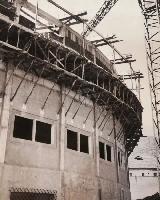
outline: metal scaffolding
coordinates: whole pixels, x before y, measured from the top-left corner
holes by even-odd
[[[148,1],[144,0],[139,0],[139,4],[142,10],[142,12],[144,16],[145,22],[144,20],[145,30],[146,51],[147,61],[148,74],[150,90],[151,97],[152,111],[153,126],[154,134],[158,145],[159,143],[160,145],[160,1],[158,0],[152,0]]]
[[[76,96],[81,95],[82,97],[72,118],[74,119],[87,98],[93,102],[93,105],[102,110],[101,114],[97,117],[96,122],[99,129],[103,131],[105,126],[109,123],[108,110],[112,110],[111,114],[115,116],[115,120],[120,121],[122,126],[117,131],[116,139],[121,140],[125,136],[125,143],[128,155],[132,152],[139,139],[142,135],[141,127],[142,123],[142,118],[141,114],[143,109],[139,101],[132,91],[127,88],[117,75],[107,68],[112,63],[105,63],[105,68],[90,59],[91,57],[74,49],[75,46],[78,46],[78,42],[75,43],[65,35],[63,39],[53,32],[52,31],[48,38],[46,35],[35,32],[35,28],[26,27],[29,23],[32,25],[31,21],[26,22],[23,17],[22,24],[17,23],[3,15],[2,14],[0,21],[0,28],[1,32],[0,37],[0,51],[4,62],[12,61],[14,68],[10,76],[13,76],[16,69],[21,69],[25,72],[19,84],[15,90],[10,100],[12,101],[16,98],[20,88],[28,73],[29,74],[33,74],[37,77],[33,83],[33,86],[24,102],[24,105],[28,104],[30,98],[38,84],[41,77],[54,83],[46,96],[46,97],[41,108],[43,110],[56,84],[65,86],[68,90],[65,94],[64,99],[58,110],[57,115],[65,103],[65,101],[71,90],[76,93],[67,109],[65,115],[69,112],[71,107],[75,100]],[[113,50],[122,57],[122,61],[129,61],[124,57],[122,56],[118,50],[113,47]],[[85,117],[84,125],[88,119],[91,112],[94,108],[92,107]],[[114,131],[114,126],[110,134],[111,135]],[[81,41],[81,36],[78,37],[79,41]],[[75,15],[69,14],[75,18]],[[111,47],[113,45],[107,44]],[[100,37],[102,35],[98,33]],[[83,52],[85,50],[83,46]],[[56,4],[58,7],[62,8]]]

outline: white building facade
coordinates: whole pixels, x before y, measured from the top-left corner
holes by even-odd
[[[156,145],[153,137],[144,137],[146,138],[141,138],[137,146],[131,155],[129,159],[129,175],[130,183],[131,195],[131,199],[134,200],[142,199],[148,196],[150,196],[158,192],[159,192],[159,179],[157,157]]]

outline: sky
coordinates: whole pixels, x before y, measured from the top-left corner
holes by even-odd
[[[159,160],[159,155],[157,149],[158,148],[155,142],[155,141],[154,137],[144,137],[142,138],[141,138],[138,144],[138,146],[136,146],[132,154],[130,155],[129,160],[129,168],[138,168],[136,167],[143,168],[157,168],[157,157]],[[139,157],[143,160],[136,159],[134,158]]]
[[[119,0],[112,9],[105,17],[101,23],[96,27],[96,30],[101,33],[104,37],[111,36],[114,34],[118,37],[117,38],[124,41],[114,45],[123,55],[128,54],[132,54],[134,59],[136,59],[136,61],[132,66],[135,71],[139,71],[143,73],[145,78],[141,82],[141,87],[144,88],[141,92],[141,102],[144,109],[143,116],[143,135],[153,136],[152,117],[150,97],[147,68],[146,59],[145,43],[144,34],[144,29],[143,16],[141,12],[140,8],[138,4],[138,0]],[[102,5],[105,0],[82,0],[78,1],[72,0],[55,0],[55,2],[74,14],[80,13],[87,10],[87,16],[84,16],[85,19],[91,20]],[[62,12],[55,8],[52,4],[48,4],[46,0],[39,0],[39,7],[44,9],[57,18],[62,18],[66,16],[66,14]],[[120,65],[115,67],[119,74],[125,74],[130,73],[129,65]],[[100,48],[108,58],[112,58],[113,52],[107,47]],[[81,33],[83,30],[82,26],[71,26]],[[97,39],[97,35],[91,33],[88,39]],[[29,0],[32,2],[35,0]]]

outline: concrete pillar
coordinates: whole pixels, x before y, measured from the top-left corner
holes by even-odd
[[[4,163],[5,158],[5,154],[7,141],[8,129],[9,119],[10,105],[11,89],[11,82],[5,87],[6,83],[9,78],[12,71],[11,66],[11,64],[7,64],[9,65],[6,68],[6,75],[4,87],[5,88],[4,95],[2,100],[2,104],[0,116],[0,163]]]
[[[96,49],[95,45],[92,45],[92,53],[93,57],[93,61],[96,65]]]
[[[20,10],[23,5],[24,4],[28,1],[26,0],[15,0],[14,5],[16,8],[16,15],[17,15],[14,21],[18,23],[19,23]]]
[[[60,124],[59,139],[60,143],[59,141],[60,147],[59,145],[60,157],[60,168],[61,184],[61,200],[65,199],[65,194],[64,189],[65,191],[64,184],[64,159],[65,143],[65,109],[63,105],[60,112]],[[61,91],[60,92],[61,98],[60,107],[63,102],[63,93],[64,89],[65,88],[61,87]]]
[[[97,195],[98,195],[97,199],[101,200],[102,196],[101,198],[102,194],[101,185],[100,179],[99,166],[99,137],[97,125],[96,120],[96,106],[94,103],[94,131],[95,145],[94,143],[95,149],[94,153],[95,155],[95,161],[96,171],[96,175],[98,183],[98,187],[97,190],[98,188]]]
[[[59,33],[61,36],[62,38],[63,36],[63,43],[65,46],[65,35],[66,29],[65,25],[61,26],[59,29]]]
[[[116,174],[115,182],[116,186],[115,187],[115,192],[116,200],[120,199],[119,198],[118,190],[119,192],[118,188],[119,180],[119,176],[118,161],[117,153],[118,151],[117,142],[116,135],[117,137],[116,125],[115,116],[114,114],[112,115],[113,119],[113,125],[114,139],[114,151],[115,165],[115,176]]]

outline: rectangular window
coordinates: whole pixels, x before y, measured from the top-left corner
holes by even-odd
[[[123,156],[121,151],[118,151],[118,161],[119,167],[121,167],[123,162]]]
[[[157,173],[153,173],[154,177],[157,177]]]
[[[142,176],[144,176],[144,173],[142,173]]]
[[[80,152],[89,153],[89,149],[88,140],[88,136],[87,136],[80,134]]]
[[[52,125],[47,123],[42,122],[31,119],[26,118],[19,116],[15,116],[14,124],[13,137],[28,140],[34,140],[34,138],[31,138],[34,136],[33,131],[34,130],[33,127],[35,127],[36,132],[35,137],[35,141],[48,144],[51,144],[51,131]]]
[[[119,150],[118,152],[118,163],[120,167],[121,165],[121,155]]]
[[[75,132],[71,130],[67,129],[67,148],[70,149],[85,153],[88,153],[89,155],[89,137],[85,135],[80,134],[77,132]]]
[[[71,131],[72,130],[67,130],[67,148],[70,149],[78,151],[78,136],[77,132]]]
[[[105,159],[104,145],[104,143],[100,142],[99,143],[99,150],[100,158]]]
[[[45,122],[36,121],[36,132],[35,141],[48,144],[51,144],[51,124],[43,123]]]
[[[111,146],[107,145],[106,146],[107,158],[108,161],[111,161]]]
[[[27,140],[32,140],[32,132],[33,124],[33,120],[18,116],[15,116],[14,127],[13,133],[13,137]]]
[[[129,173],[130,176],[132,176],[132,173]]]

